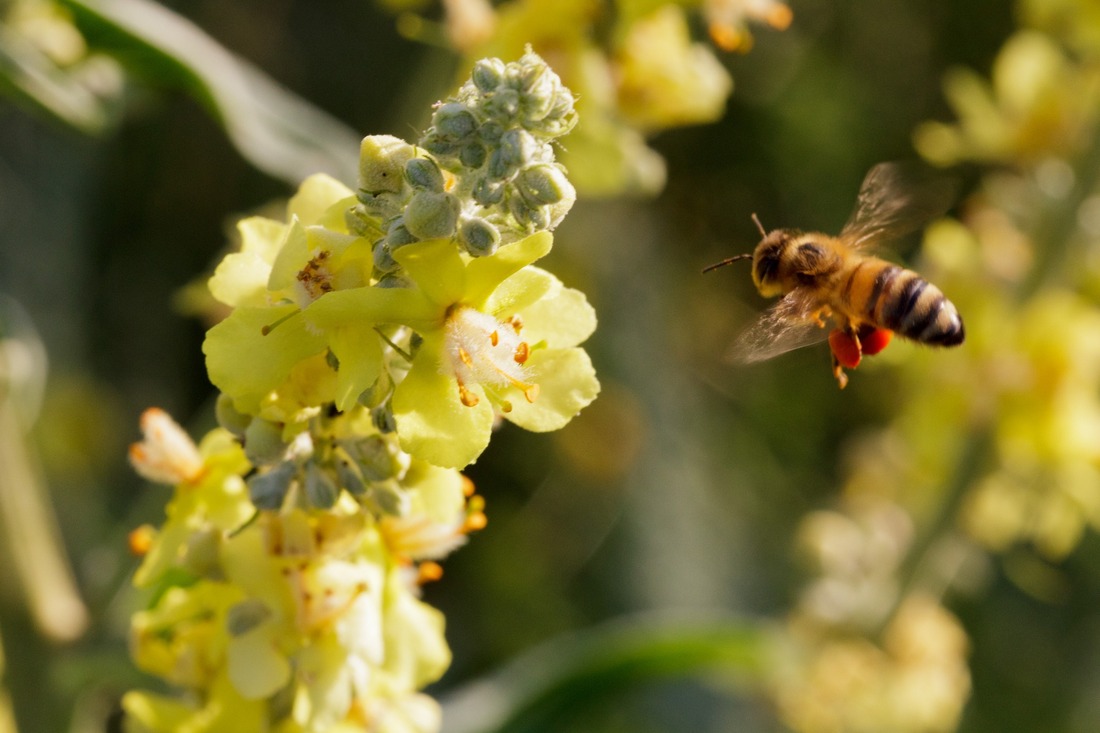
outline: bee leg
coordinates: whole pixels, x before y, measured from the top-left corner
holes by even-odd
[[[833,373],[838,383],[839,389],[844,389],[847,385],[848,381],[848,377],[845,373],[843,367],[835,354],[833,354],[832,357],[833,369]]]
[[[862,356],[861,344],[857,333],[849,323],[843,327],[835,329],[829,334],[829,341],[833,364],[833,372],[841,389],[846,386],[848,379],[844,372],[844,368],[856,368],[860,363]]]
[[[830,307],[826,305],[827,306],[823,306],[812,314],[811,318],[819,328],[826,328],[826,319],[832,318],[832,311]]]

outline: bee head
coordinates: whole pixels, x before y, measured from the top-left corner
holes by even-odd
[[[755,285],[762,296],[769,297],[786,293],[790,288],[785,284],[789,277],[784,256],[793,241],[798,237],[799,233],[792,230],[776,230],[765,235],[754,251],[752,269],[752,276]]]

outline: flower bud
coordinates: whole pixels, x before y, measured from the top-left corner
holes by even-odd
[[[403,464],[387,440],[380,436],[372,436],[364,438],[345,441],[340,444],[355,463],[365,480],[372,483],[382,481],[402,475],[407,466]]]
[[[481,92],[485,93],[493,91],[502,83],[505,73],[505,64],[498,58],[485,58],[475,63],[471,73],[471,79],[473,83]]]
[[[486,143],[491,144],[498,143],[504,132],[503,126],[497,122],[492,120],[487,120],[478,127],[478,137]]]
[[[523,165],[531,160],[537,146],[536,142],[527,131],[519,128],[506,131],[501,139],[499,148],[502,160],[505,165],[516,167]]]
[[[393,481],[385,481],[372,485],[369,496],[381,513],[396,516],[402,516],[408,514],[410,502],[409,494]]]
[[[373,408],[370,413],[373,425],[384,434],[394,433],[396,430],[396,420],[393,414],[392,407],[388,404],[384,404]]]
[[[461,141],[473,134],[477,127],[477,121],[471,112],[460,102],[450,102],[440,106],[433,115],[432,124],[438,136],[445,141]]]
[[[498,120],[510,121],[515,118],[520,108],[521,97],[518,90],[510,88],[497,89],[495,94],[486,101],[485,108],[487,113]]]
[[[459,153],[459,160],[464,167],[472,169],[477,169],[483,166],[487,157],[487,152],[485,146],[475,142],[464,146]]]
[[[367,487],[358,471],[349,459],[340,458],[335,461],[335,469],[340,485],[352,495],[357,497],[365,495],[367,491]]]
[[[404,215],[405,226],[411,234],[422,240],[453,236],[460,208],[458,199],[453,194],[423,190],[416,193],[409,202]]]
[[[482,219],[471,218],[464,221],[459,230],[459,237],[466,251],[476,257],[489,255],[496,251],[501,241],[501,235],[498,229],[490,223]]]
[[[361,143],[359,167],[359,190],[372,194],[400,191],[404,183],[402,172],[407,161],[414,156],[415,150],[412,145],[398,138],[387,135],[366,136]]]
[[[392,246],[385,241],[379,241],[375,243],[372,251],[374,268],[381,273],[388,273],[396,271],[400,267],[392,255]]]
[[[272,611],[264,602],[257,598],[249,598],[234,605],[228,609],[226,616],[226,629],[232,637],[239,637],[264,623],[272,617]]]
[[[217,423],[223,428],[227,430],[239,439],[243,438],[252,419],[249,415],[239,412],[234,406],[232,398],[224,393],[219,393],[215,406],[215,415]]]
[[[562,200],[572,188],[561,168],[551,165],[539,165],[524,169],[516,178],[516,185],[522,196],[529,202],[536,205],[554,204]]]
[[[331,508],[336,502],[340,490],[329,474],[318,466],[316,462],[310,461],[305,468],[304,492],[308,501],[313,507],[323,509]]]
[[[515,164],[508,161],[508,157],[501,148],[495,148],[490,155],[487,171],[487,175],[494,180],[503,180],[511,177],[516,171],[517,167]]]
[[[406,244],[412,243],[418,240],[416,236],[410,232],[405,222],[404,217],[397,217],[391,222],[384,241],[393,249],[398,248]]]
[[[471,194],[476,203],[484,207],[490,207],[499,203],[503,200],[504,192],[504,188],[503,184],[493,182],[486,178],[482,178],[475,186]]]
[[[443,176],[437,164],[429,158],[412,158],[405,165],[405,178],[414,188],[440,192],[444,191],[444,181]]]
[[[384,273],[375,285],[375,287],[382,288],[409,288],[413,287],[412,281],[399,272]]]
[[[247,481],[251,502],[258,510],[276,510],[281,507],[293,481],[297,474],[297,466],[293,462],[285,461],[265,472],[254,475]]]
[[[257,466],[270,465],[283,459],[288,445],[283,441],[281,427],[270,421],[258,418],[254,418],[245,430],[243,444],[246,456],[252,464]]]

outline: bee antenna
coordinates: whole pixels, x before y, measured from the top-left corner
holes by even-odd
[[[751,218],[757,227],[763,237],[767,237],[767,232],[761,223],[755,212],[751,214]]]
[[[704,268],[701,272],[706,273],[740,260],[752,259],[754,254],[748,253],[733,256],[711,265]]]

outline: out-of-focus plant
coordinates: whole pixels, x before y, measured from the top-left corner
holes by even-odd
[[[958,121],[925,123],[915,133],[916,148],[930,161],[944,166],[965,161],[991,165],[956,217],[935,222],[925,233],[921,269],[950,295],[967,322],[967,344],[955,352],[928,354],[905,348],[892,353],[902,386],[894,397],[897,413],[885,427],[857,444],[838,510],[808,515],[801,536],[821,575],[807,589],[787,628],[788,666],[776,677],[773,693],[784,720],[796,731],[954,731],[972,687],[966,662],[969,636],[947,607],[949,591],[966,589],[958,579],[981,552],[1001,553],[1029,546],[1045,561],[1057,564],[1075,550],[1087,530],[1100,528],[1100,332],[1095,252],[1100,194],[1100,18],[1090,2],[1020,2],[1026,25],[1004,43],[988,80],[968,69],[949,73],[944,87]],[[1048,576],[1014,566],[1007,573],[1026,593],[1049,598]]]
[[[181,89],[207,107],[242,155],[260,170],[294,184],[313,172],[325,172],[348,181],[354,180],[355,170],[342,153],[358,138],[353,131],[324,112],[291,93],[217,43],[192,23],[160,4],[146,0],[9,0],[0,3],[0,92],[49,117],[92,135],[108,132],[124,112],[129,84],[139,82]]]
[[[576,185],[586,195],[614,195],[633,192],[656,193],[665,185],[664,159],[646,144],[646,137],[671,128],[714,121],[722,116],[734,82],[710,46],[691,37],[692,16],[700,14],[714,43],[724,51],[747,51],[752,44],[749,22],[759,22],[781,30],[791,23],[791,10],[778,0],[700,0],[680,2],[573,0],[511,0],[492,7],[484,0],[444,0],[444,33],[448,43],[463,55],[466,65],[483,56],[515,57],[527,43],[551,61],[569,87],[578,94],[578,109],[583,119],[561,155]],[[408,13],[407,3],[387,2],[391,5]],[[403,26],[411,27],[408,15]]]
[[[147,479],[176,486],[163,527],[141,527],[130,539],[145,556],[134,583],[150,591],[150,606],[132,619],[132,646],[137,665],[189,693],[186,699],[133,691],[123,701],[133,730],[432,731],[440,727],[438,706],[419,690],[440,676],[451,661],[440,613],[418,600],[418,584],[440,577],[439,561],[485,523],[482,500],[457,470],[478,459],[500,418],[535,431],[556,430],[596,397],[599,385],[581,344],[595,328],[595,318],[583,295],[532,264],[551,250],[551,231],[571,208],[575,194],[550,145],[576,123],[572,96],[542,59],[530,52],[514,63],[480,60],[458,94],[436,107],[430,127],[416,145],[386,135],[362,140],[357,191],[321,174],[308,178],[288,204],[286,222],[251,216],[239,222],[240,250],[225,256],[210,280],[211,295],[233,311],[209,331],[204,347],[211,379],[220,390],[217,427],[197,445],[164,413],[152,408],[142,418],[143,441],[131,449],[132,463]]]
[[[122,90],[121,70],[115,61],[90,49],[83,35],[74,25],[71,14],[59,4],[50,0],[8,0],[0,4],[0,92],[87,133],[98,133],[107,128],[113,116],[112,111]]]

